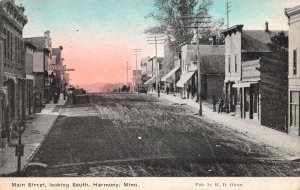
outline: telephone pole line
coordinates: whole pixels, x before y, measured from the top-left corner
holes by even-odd
[[[199,28],[202,29],[207,29],[212,27],[205,25],[203,27],[203,24],[207,24],[211,23],[211,21],[205,19],[209,19],[212,17],[198,16],[194,16],[188,17],[190,16],[186,16],[181,18],[189,19],[193,20],[186,23],[191,24],[190,26],[185,26],[182,28],[193,28],[196,30],[197,50],[197,59],[198,77],[198,92],[199,110],[199,115],[202,116],[202,99],[201,94],[202,96],[201,83],[201,68],[200,57],[199,38]]]
[[[159,87],[160,88],[158,84],[159,80],[158,81],[159,69],[159,64],[157,54],[157,45],[160,44],[166,44],[164,43],[165,41],[165,37],[162,35],[153,35],[148,37],[147,38],[148,44],[154,44],[155,46],[155,62],[156,68],[155,72],[156,72],[155,76],[156,80],[156,90],[158,94],[158,99],[160,96],[160,91]]]
[[[134,74],[133,78],[134,76],[134,87],[136,91],[137,89],[137,83],[138,75],[137,71],[138,69],[138,65],[137,61],[138,55],[141,55],[142,49],[138,48],[134,49],[132,49],[132,53],[134,53],[131,55],[135,55],[136,59],[136,66],[135,70],[136,69],[135,73],[132,74]]]
[[[231,2],[229,1],[227,1],[226,6],[227,22],[227,28],[229,28],[229,14],[231,11],[230,7],[231,9]]]
[[[131,68],[131,66],[129,66],[129,62],[127,60],[126,64],[127,65],[123,67],[124,71],[125,69],[127,73],[127,88],[129,86],[128,81],[128,72]]]

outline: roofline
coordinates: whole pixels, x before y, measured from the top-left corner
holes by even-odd
[[[27,41],[23,42],[26,44],[24,45],[29,45],[31,47],[35,49],[39,48],[31,42]]]
[[[245,25],[239,24],[241,25],[235,25],[227,29],[221,31],[221,33],[225,35],[237,32],[238,31],[242,31],[242,30],[244,26]]]
[[[289,18],[291,16],[296,15],[294,14],[299,14],[300,12],[300,5],[298,5],[298,6],[290,8],[286,8],[285,11],[285,15]]]

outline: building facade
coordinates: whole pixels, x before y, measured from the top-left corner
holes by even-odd
[[[224,57],[225,46],[223,45],[211,44],[213,45],[199,45],[200,60],[201,66],[201,93],[203,99],[211,99],[213,96],[217,97],[221,96],[223,91],[224,71],[225,64]],[[181,75],[179,80],[176,85],[180,89],[181,93],[181,97],[186,98],[192,98],[197,96],[198,88],[198,79],[197,52],[197,45],[193,44],[187,44],[182,46],[181,51]],[[190,88],[189,92],[191,93],[191,96],[187,96],[187,92],[188,88]]]
[[[49,102],[51,98],[50,87],[50,83],[48,70],[48,66],[52,61],[52,57],[51,53],[52,47],[52,40],[50,36],[50,31],[46,31],[45,33],[44,31],[44,36],[39,37],[25,38],[25,41],[33,44],[36,48],[34,52],[33,59],[34,57],[33,67],[34,79],[35,77],[34,84],[34,90],[39,100],[40,98],[43,103],[47,103]]]
[[[288,93],[289,99],[288,104],[289,108],[289,112],[288,116],[289,116],[288,122],[289,126],[289,133],[295,135],[300,135],[300,109],[299,105],[300,99],[300,40],[299,36],[300,32],[300,5],[292,8],[285,9],[285,13],[289,20],[289,69],[288,73],[289,77],[289,82]]]
[[[265,30],[243,30],[243,25],[237,25],[223,31],[222,32],[225,37],[225,78],[224,82],[225,100],[225,111],[229,112],[241,118],[257,120],[260,124],[283,131],[286,131],[287,109],[285,105],[287,98],[285,94],[287,90],[287,81],[286,79],[287,63],[279,58],[276,59],[277,54],[270,49],[269,45],[273,36],[277,35],[281,31],[271,31],[267,22],[266,21]],[[273,69],[277,67],[277,71]]]
[[[13,0],[2,0],[0,3],[0,35],[2,39],[0,57],[1,55],[0,84],[1,92],[0,115],[1,113],[0,119],[1,141],[9,141],[16,134],[17,126],[24,122],[25,118],[25,104],[24,106],[25,98],[26,68],[24,61],[24,45],[22,36],[23,34],[23,29],[27,22],[27,18],[24,14],[24,7],[16,5]]]
[[[32,114],[34,110],[34,98],[33,100],[34,94],[33,95],[34,88],[34,83],[33,64],[33,60],[34,52],[36,48],[33,44],[26,42],[25,43],[25,55],[26,73],[26,103],[25,101],[26,109],[26,115],[28,116]]]

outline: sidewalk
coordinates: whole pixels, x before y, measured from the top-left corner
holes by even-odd
[[[278,149],[282,152],[288,155],[288,159],[300,159],[300,136],[292,136],[282,132],[261,125],[256,121],[248,119],[243,119],[236,116],[231,116],[230,114],[213,112],[212,108],[212,104],[211,104],[206,101],[204,101],[202,105],[203,117],[215,122],[226,126],[234,130],[258,141],[265,145],[270,146],[276,149]],[[198,112],[199,108],[199,103],[195,102],[195,100],[185,99],[175,96],[171,94],[167,96],[164,92],[160,94],[161,99],[167,100],[174,103],[185,104],[195,108],[195,112]],[[149,95],[157,96],[156,93],[151,92],[147,94]]]
[[[46,105],[42,112],[33,115],[33,119],[31,123],[27,123],[27,127],[22,136],[22,144],[24,144],[24,155],[22,158],[22,163],[21,168],[23,169],[24,167],[35,152],[39,147],[47,135],[53,124],[56,120],[60,112],[59,108],[65,104],[66,100],[63,100],[62,94],[59,101],[57,104],[50,103]],[[12,173],[17,171],[17,158],[15,155],[15,147],[18,143],[18,139],[12,139],[7,149],[0,149],[0,174],[7,174]]]

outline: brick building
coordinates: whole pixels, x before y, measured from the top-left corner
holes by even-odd
[[[26,67],[24,61],[24,45],[22,37],[23,33],[23,29],[27,22],[27,18],[24,14],[24,7],[16,5],[13,0],[2,0],[0,3],[0,33],[1,41],[0,54],[1,58],[0,65],[0,86],[1,90],[0,117],[1,142],[8,141],[11,139],[16,132],[18,126],[25,118],[25,104],[24,106],[25,99]]]

